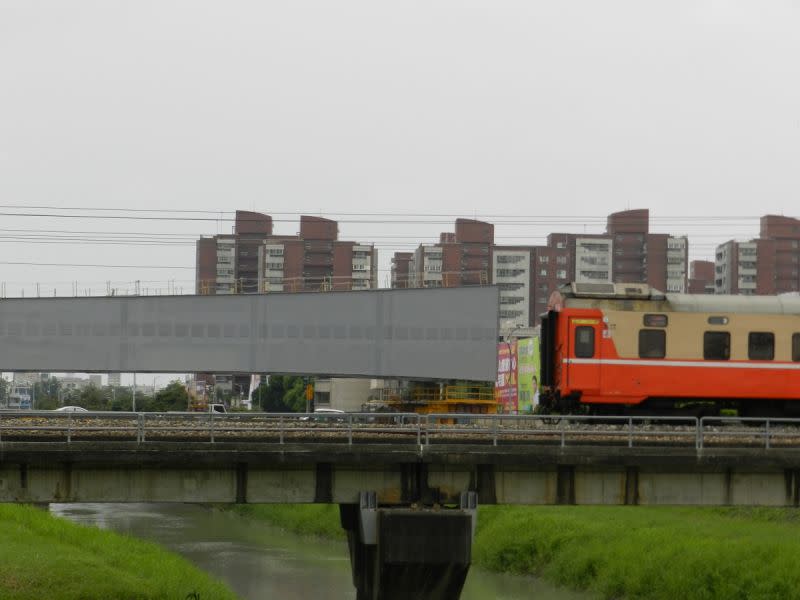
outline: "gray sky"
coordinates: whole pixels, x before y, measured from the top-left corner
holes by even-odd
[[[549,231],[601,232],[608,212],[649,207],[653,230],[690,235],[692,258],[711,258],[716,242],[758,235],[758,216],[769,212],[800,216],[797,200],[800,187],[800,5],[790,1],[594,1],[355,0],[225,1],[0,0],[0,205],[231,210],[256,209],[276,216],[276,233],[296,232],[299,212],[339,218],[341,238],[379,243],[383,285],[392,251],[432,240],[458,216],[494,216],[498,243],[541,243]],[[192,287],[195,237],[229,230],[229,223],[56,219],[0,215],[0,229],[186,233],[185,243],[168,246],[33,244],[8,241],[9,232],[0,231],[0,261],[183,266],[179,269],[104,269],[0,264],[0,279],[10,296],[36,281],[65,293],[71,280],[98,289],[103,281],[174,280]],[[429,223],[353,223],[343,213],[404,213]],[[743,216],[735,222],[706,221],[708,215]]]

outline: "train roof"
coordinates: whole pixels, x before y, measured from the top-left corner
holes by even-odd
[[[683,312],[718,312],[764,314],[800,314],[800,296],[753,296],[731,295],[675,294],[667,294],[666,299],[672,310]]]
[[[631,301],[636,301],[637,311],[646,308],[639,303],[653,302],[652,310],[687,312],[703,312],[769,314],[800,314],[800,294],[787,294],[775,296],[760,296],[664,293],[645,284],[637,283],[571,283],[562,287],[560,292],[567,299],[574,298],[589,301],[594,305],[601,304],[618,305],[624,309],[629,307]]]

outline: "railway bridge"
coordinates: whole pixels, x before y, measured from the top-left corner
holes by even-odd
[[[747,505],[800,506],[800,421],[708,418],[566,417],[390,414],[304,415],[247,414],[225,415],[118,413],[30,413],[0,414],[0,502],[190,502],[229,503],[339,503],[342,525],[347,530],[354,581],[359,598],[458,598],[470,564],[471,542],[478,504]]]

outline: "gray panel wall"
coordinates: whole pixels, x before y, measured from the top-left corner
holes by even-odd
[[[491,381],[495,379],[499,294],[496,287],[222,296],[13,299],[0,299],[0,371],[174,372],[272,373],[456,379]]]

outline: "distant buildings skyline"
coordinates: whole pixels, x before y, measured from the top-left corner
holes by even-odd
[[[649,209],[634,209],[608,214],[604,231],[551,231],[544,244],[497,244],[494,224],[476,219],[455,218],[452,230],[439,233],[438,240],[420,241],[415,250],[395,252],[391,258],[390,287],[450,287],[492,284],[500,286],[500,327],[530,326],[547,305],[550,296],[559,286],[572,281],[583,283],[640,282],[669,293],[714,293],[769,294],[800,291],[800,280],[797,273],[800,256],[800,221],[791,217],[766,215],[760,219],[759,237],[748,240],[730,240],[717,246],[713,260],[689,260],[690,237],[682,232],[651,233]],[[300,216],[298,235],[273,235],[272,218],[267,214],[238,210],[232,233],[200,238],[197,242],[196,291],[201,294],[258,293],[268,292],[377,289],[378,255],[373,241],[339,241],[337,221],[317,216]]]

